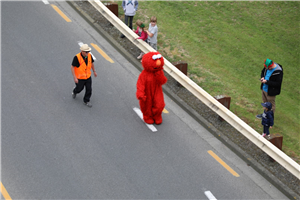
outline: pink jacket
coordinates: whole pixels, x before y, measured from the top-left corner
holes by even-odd
[[[146,41],[146,40],[148,36],[148,34],[144,31],[142,31],[141,34],[142,35],[138,38],[136,39],[141,39],[145,41]],[[134,32],[138,35],[139,31],[139,27],[136,28],[138,29]]]

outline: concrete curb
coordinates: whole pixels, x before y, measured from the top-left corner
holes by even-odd
[[[189,114],[199,123],[203,126],[231,150],[236,154],[249,165],[270,182],[279,190],[284,194],[290,199],[300,199],[300,196],[297,194],[283,183],[276,177],[255,160],[248,154],[235,144],[231,141],[210,123],[193,109],[185,102],[175,94],[166,86],[164,86],[163,89],[166,94],[176,103],[184,110]],[[131,63],[138,69],[142,71],[141,63],[134,57],[129,53],[110,36],[100,25],[96,24],[94,20],[72,1],[67,1],[68,4],[76,11],[100,34],[117,50]]]

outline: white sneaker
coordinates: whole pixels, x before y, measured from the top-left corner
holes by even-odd
[[[84,104],[85,105],[89,107],[92,107],[92,104],[89,102],[83,102]]]
[[[142,52],[137,58],[137,59],[141,59],[142,58],[144,54]]]
[[[262,133],[262,136],[265,137],[266,135],[266,133]]]

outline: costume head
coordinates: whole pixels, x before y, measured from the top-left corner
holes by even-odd
[[[264,65],[264,66],[266,69],[270,69],[273,65],[273,61],[270,59],[266,59]]]
[[[149,72],[154,72],[158,71],[163,70],[164,63],[164,59],[163,58],[159,52],[150,52],[146,54],[145,54],[142,59],[142,65],[145,70]]]
[[[261,103],[262,106],[265,107],[269,110],[273,109],[272,108],[272,104],[269,102],[264,102],[266,103]]]

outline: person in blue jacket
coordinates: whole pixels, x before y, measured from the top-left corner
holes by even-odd
[[[261,72],[261,78],[260,80],[261,84],[260,88],[262,91],[262,101],[265,102],[270,102],[272,105],[273,114],[275,114],[276,104],[275,105],[275,100],[276,96],[280,94],[283,77],[283,66],[278,63],[273,62],[271,59],[266,59],[265,61],[263,70]],[[262,118],[262,114],[259,114],[255,116],[260,119]]]
[[[270,137],[270,135],[269,128],[273,128],[272,127],[274,124],[274,118],[272,108],[272,104],[269,102],[264,102],[266,103],[261,103],[262,107],[263,105],[264,111],[262,115],[262,118],[263,132],[262,136],[265,137],[265,136]]]
[[[122,1],[122,5],[124,12],[125,16],[125,20],[124,21],[127,26],[131,29],[133,28],[132,23],[133,25],[133,18],[136,13],[136,12],[138,8],[138,0],[124,0]],[[122,34],[121,37],[122,38],[126,37]],[[129,25],[128,23],[129,20]]]

